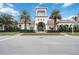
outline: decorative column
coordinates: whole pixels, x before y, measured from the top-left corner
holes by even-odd
[[[56,24],[56,31],[58,29]]]
[[[2,28],[3,32],[5,29],[5,25],[3,23]]]
[[[45,25],[46,29],[45,29],[47,32],[48,28],[47,24],[46,23]]]
[[[21,29],[24,30],[25,28],[25,24],[21,24]]]
[[[36,23],[34,28],[35,32],[37,32],[37,25]]]

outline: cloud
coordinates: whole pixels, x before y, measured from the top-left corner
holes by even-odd
[[[10,7],[14,7],[13,4],[7,3],[6,5]]]
[[[5,5],[3,3],[0,3],[0,8],[1,8]]]
[[[76,15],[73,15],[68,17],[69,19],[75,16]]]
[[[0,11],[2,13],[6,13],[10,14],[14,16],[18,16],[19,15],[19,11],[18,11],[14,9],[12,4],[7,4],[8,6],[3,5],[5,4],[0,4],[0,8],[1,6]]]
[[[72,15],[70,16],[62,19],[65,20],[74,20],[71,18],[75,16],[76,15]]]
[[[73,3],[65,3],[61,6],[63,7],[67,7],[73,5]]]
[[[13,14],[11,15],[15,16],[19,15],[19,12],[18,11],[14,9],[9,7],[6,7],[1,9],[0,8],[0,12],[4,13]]]

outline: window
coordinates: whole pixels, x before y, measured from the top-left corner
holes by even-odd
[[[39,22],[39,19],[38,20]]]
[[[38,12],[38,16],[45,16],[45,11],[38,11],[37,14]]]
[[[42,19],[39,20],[42,21]]]
[[[38,11],[38,13],[45,13],[45,11]]]
[[[19,26],[21,29],[21,24]]]

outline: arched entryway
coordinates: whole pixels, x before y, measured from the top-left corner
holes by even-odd
[[[39,22],[37,26],[37,30],[40,31],[45,31],[45,23],[41,22]]]

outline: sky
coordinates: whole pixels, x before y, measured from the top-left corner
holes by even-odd
[[[28,11],[29,15],[31,16],[31,20],[34,20],[35,15],[35,11],[34,8],[38,6],[41,7],[47,7],[48,9],[48,18],[50,16],[52,11],[56,9],[59,10],[61,15],[63,19],[67,19],[72,17],[73,16],[74,16],[79,13],[79,4],[77,3],[0,3],[0,12],[12,14],[13,15],[15,20],[19,20],[21,18],[19,17],[20,15],[21,10],[25,10]]]

